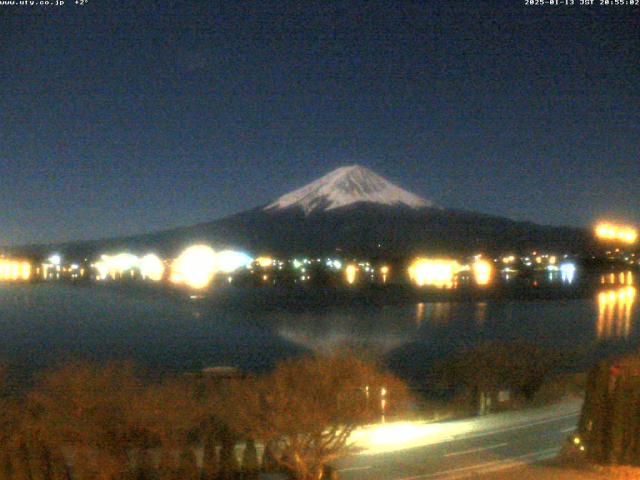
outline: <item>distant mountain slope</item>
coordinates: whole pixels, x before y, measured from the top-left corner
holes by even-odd
[[[591,236],[586,229],[546,226],[478,213],[441,208],[432,202],[405,191],[364,167],[352,166],[341,168],[308,185],[283,196],[268,205],[243,212],[218,220],[197,225],[131,237],[54,245],[26,247],[20,250],[28,255],[45,254],[55,249],[74,257],[95,255],[99,253],[124,249],[140,252],[155,251],[167,256],[174,256],[185,246],[198,242],[208,243],[219,249],[228,247],[247,250],[254,253],[269,253],[279,255],[309,254],[318,255],[337,252],[367,256],[405,256],[420,253],[492,253],[525,251],[537,248],[551,249],[560,252],[584,253],[591,249]]]

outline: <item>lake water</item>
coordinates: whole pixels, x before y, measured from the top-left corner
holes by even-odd
[[[365,346],[383,355],[391,366],[407,375],[420,375],[430,362],[458,348],[490,340],[522,340],[544,346],[579,351],[584,362],[616,352],[634,351],[638,348],[640,315],[634,290],[629,287],[606,287],[592,298],[557,300],[506,300],[447,302],[422,302],[377,306],[360,303],[333,305],[329,302],[306,309],[255,308],[250,298],[221,305],[213,301],[192,301],[182,297],[101,287],[54,284],[22,285],[0,285],[0,359],[26,373],[65,359],[82,358],[94,360],[129,359],[153,369],[183,371],[218,365],[233,365],[256,372],[268,368],[278,360],[305,352],[326,350],[345,344]]]

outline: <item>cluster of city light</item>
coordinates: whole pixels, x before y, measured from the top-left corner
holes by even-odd
[[[258,256],[254,261],[259,267],[264,268],[268,268],[273,266],[275,262],[273,258],[269,256]]]
[[[72,280],[78,280],[85,277],[87,270],[85,267],[77,263],[68,263],[63,265],[61,254],[52,254],[40,265],[36,266],[32,274],[36,278],[44,280],[59,280],[60,278],[64,278]]]
[[[202,289],[208,287],[218,273],[228,274],[251,264],[254,260],[245,253],[229,250],[217,252],[207,245],[194,245],[184,250],[172,263],[170,279],[172,283],[185,285],[194,289]]]
[[[177,284],[184,284],[196,289],[207,287],[217,273],[228,274],[248,265],[254,260],[245,253],[229,250],[217,252],[205,245],[195,245],[184,250],[173,262],[171,266],[170,281]],[[93,265],[97,272],[96,279],[101,280],[122,278],[128,276],[134,277],[139,274],[142,279],[148,279],[154,281],[161,281],[165,276],[165,264],[161,258],[151,253],[140,257],[128,252],[123,252],[113,255],[103,255]]]
[[[102,255],[100,260],[95,263],[95,267],[98,272],[101,280],[109,277],[113,279],[122,278],[127,272],[132,274],[138,262],[138,257],[132,254],[125,252],[114,255]]]
[[[231,273],[241,268],[243,268],[249,265],[254,261],[250,256],[243,252],[232,250],[224,250],[215,253],[216,271],[223,273]],[[263,263],[261,266],[266,267],[267,265],[265,257],[261,258]],[[272,260],[268,265],[272,265]]]
[[[598,294],[598,308],[599,310],[596,328],[598,338],[624,337],[628,337],[631,329],[632,311],[636,298],[637,292],[635,287],[630,286],[620,287],[621,288],[603,291]]]
[[[560,265],[559,270],[560,268],[561,281],[564,283],[569,283],[569,284],[573,283],[576,273],[577,268],[575,264],[571,262],[565,262]]]
[[[351,285],[359,282],[360,277],[372,280],[379,278],[382,283],[386,283],[389,277],[390,269],[389,265],[381,265],[378,269],[368,261],[363,261],[351,260],[352,263],[346,263],[339,259],[331,258],[317,258],[313,259],[305,258],[300,259],[294,258],[291,262],[294,269],[300,271],[303,275],[299,278],[304,281],[312,279],[307,270],[314,264],[324,264],[327,269],[338,271],[343,271],[344,278],[347,284]]]
[[[246,254],[241,252],[235,252],[239,255],[237,257],[240,261],[241,266],[245,266],[244,263],[249,258],[248,263],[246,266],[252,274],[254,272],[254,268],[265,270],[272,270],[270,269],[281,271],[285,268],[285,262],[283,261],[268,255],[260,255],[253,259]]]
[[[489,285],[492,281],[494,268],[493,263],[487,260],[481,258],[477,258],[473,263],[471,267],[475,283],[480,286],[485,286]]]
[[[151,253],[140,257],[128,252],[123,252],[113,255],[101,255],[100,259],[92,265],[97,272],[96,280],[117,279],[122,278],[127,275],[134,277],[137,271],[143,279],[149,279],[155,281],[160,281],[163,277],[165,268],[161,259],[156,255]]]
[[[409,268],[409,277],[414,284],[420,287],[429,286],[439,288],[454,288],[456,276],[461,268],[460,264],[455,260],[434,258],[416,258]]]
[[[359,262],[358,265],[359,269],[367,273],[372,274],[376,271],[368,261],[363,261],[365,262]]]
[[[186,249],[174,260],[162,259],[154,254],[148,254],[140,257],[130,252],[102,255],[99,260],[91,264],[96,280],[130,278],[149,279],[157,282],[167,278],[170,282],[198,289],[208,287],[218,274],[224,274],[228,284],[234,280],[233,273],[242,268],[246,268],[248,274],[261,276],[263,281],[278,282],[277,271],[282,270],[288,262],[296,272],[296,281],[309,281],[319,265],[343,274],[344,282],[350,285],[377,281],[386,285],[392,268],[386,264],[375,265],[367,261],[351,259],[345,262],[335,258],[316,258],[300,257],[282,261],[267,255],[261,255],[254,258],[243,252],[232,250],[216,251],[206,245],[195,245]],[[573,283],[577,270],[566,254],[561,261],[557,255],[533,252],[526,256],[507,255],[489,258],[480,253],[463,264],[451,258],[423,257],[415,259],[408,269],[409,277],[413,284],[420,287],[455,288],[470,282],[479,287],[491,286],[497,274],[509,281],[510,274],[519,272],[512,264],[516,262],[531,266],[537,271],[542,270],[548,271],[549,282],[558,279],[565,283]],[[32,272],[39,279],[75,279],[84,278],[86,269],[77,264],[63,264],[59,254],[53,254]],[[626,279],[619,284],[631,282],[631,273],[621,273]],[[170,272],[165,275],[166,265],[170,265]]]
[[[61,270],[61,263],[62,259],[59,254],[52,254],[46,261],[42,263],[41,268],[35,269],[39,277],[40,275],[42,279],[47,280],[51,278],[59,279]]]
[[[601,223],[596,226],[595,231],[596,236],[599,240],[620,242],[627,244],[634,244],[638,238],[638,233],[636,229],[627,225],[621,225],[610,223]]]
[[[358,282],[358,277],[367,278],[373,280],[379,272],[381,282],[386,283],[389,275],[390,269],[389,265],[383,265],[378,269],[368,261],[362,261],[352,260],[353,263],[343,263],[343,260],[332,258],[317,258],[313,259],[305,258],[300,259],[294,258],[291,263],[294,269],[300,271],[303,275],[299,278],[304,281],[311,279],[306,269],[314,264],[319,264],[324,263],[327,269],[338,271],[344,271],[343,273],[346,283],[350,285]]]
[[[311,260],[307,258],[304,258],[300,260],[296,258],[294,258],[292,262],[294,269],[300,269],[305,268],[306,265],[311,265]]]
[[[0,281],[25,281],[30,279],[31,275],[31,265],[28,261],[0,258]]]
[[[325,263],[327,267],[336,270],[341,270],[343,266],[342,261],[341,261],[337,259],[332,259],[328,258]]]

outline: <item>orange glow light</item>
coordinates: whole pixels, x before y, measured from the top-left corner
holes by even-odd
[[[460,270],[460,264],[455,260],[432,258],[417,258],[409,268],[409,276],[412,282],[420,287],[427,286],[431,286],[439,288],[453,288],[455,281],[455,277]]]
[[[274,263],[272,258],[267,256],[261,256],[257,258],[256,257],[255,261],[259,267],[266,268],[271,267]]]
[[[598,240],[619,242],[629,244],[633,244],[637,241],[638,233],[636,229],[627,225],[619,225],[611,223],[599,223],[595,228],[595,234]]]
[[[345,269],[345,275],[347,283],[351,285],[355,282],[357,274],[358,268],[354,265],[348,265]]]
[[[389,271],[390,270],[388,266],[385,265],[380,268],[380,271],[382,275],[382,282],[385,283],[387,282],[387,278]]]
[[[207,287],[213,279],[217,270],[217,260],[215,251],[206,245],[195,245],[184,250],[178,258],[173,263],[171,267],[171,278],[172,283],[183,284],[195,289],[202,289]]]
[[[26,261],[0,258],[0,281],[25,281],[30,279],[31,275],[31,264]]]
[[[474,262],[472,266],[472,270],[475,281],[477,285],[481,286],[485,286],[490,284],[492,280],[493,272],[493,264],[486,260],[480,259]]]
[[[635,287],[627,286],[616,289],[602,291],[597,295],[598,307],[598,316],[596,326],[596,330],[598,338],[626,338],[630,335],[633,309],[637,293]]]

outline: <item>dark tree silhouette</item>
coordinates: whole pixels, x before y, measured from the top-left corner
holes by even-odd
[[[219,472],[219,463],[215,435],[209,435],[205,440],[203,448],[203,455],[202,476],[203,480],[215,480]]]
[[[221,444],[219,460],[219,473],[218,478],[221,480],[235,480],[237,477],[240,470],[237,457],[235,452],[236,440],[237,440],[233,432],[228,429],[223,429],[220,436]]]
[[[200,476],[200,472],[198,467],[196,458],[193,449],[188,447],[182,449],[180,453],[178,472],[178,477],[182,480],[199,480]]]
[[[255,443],[252,439],[248,439],[246,442],[241,464],[242,478],[244,480],[258,480],[259,465],[257,451]]]
[[[586,448],[587,457],[596,463],[609,464],[640,465],[640,356],[629,356],[623,358],[605,361],[594,367],[588,375],[585,399],[579,424],[579,435]]]

